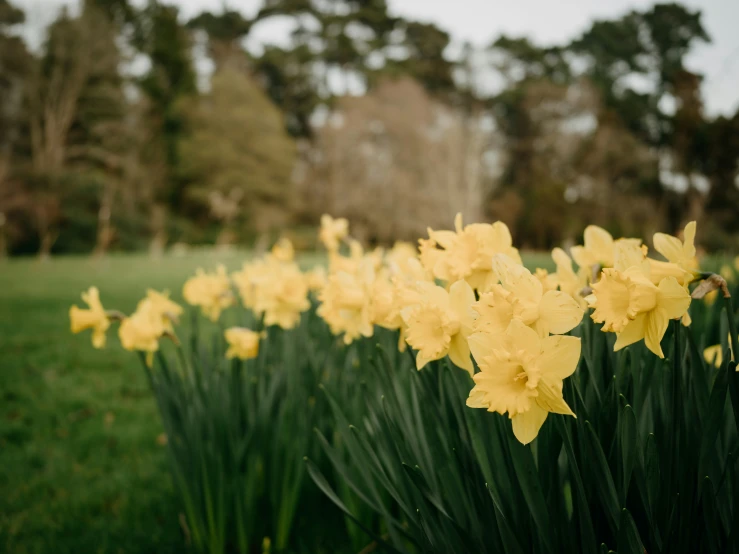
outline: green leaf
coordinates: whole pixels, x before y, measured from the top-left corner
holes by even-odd
[[[645,550],[638,531],[631,515],[627,509],[621,509],[618,538],[618,550],[619,554],[644,554]]]
[[[621,506],[625,506],[633,469],[636,462],[638,435],[635,416],[631,405],[626,405],[621,411],[618,423],[618,437],[621,453],[621,468],[619,493],[619,501]]]
[[[329,484],[320,470],[307,456],[304,460],[309,474],[314,482],[320,489],[338,508],[361,528],[377,542],[385,547],[391,552],[402,554],[400,550],[388,543],[381,537],[362,523],[344,504]]]
[[[583,426],[585,430],[583,434],[583,439],[587,449],[592,464],[590,469],[593,473],[595,487],[607,516],[608,522],[614,535],[619,527],[619,504],[618,497],[609,466],[598,438],[590,422],[586,421]]]

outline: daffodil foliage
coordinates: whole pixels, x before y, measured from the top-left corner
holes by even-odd
[[[459,215],[452,230],[430,230],[417,246],[397,243],[392,249],[366,251],[349,233],[349,222],[324,215],[318,237],[327,252],[327,263],[306,271],[296,262],[294,245],[282,238],[267,255],[248,260],[238,272],[200,270],[183,286],[182,295],[190,307],[190,327],[179,326],[185,310],[165,293],[150,290],[131,315],[106,310],[96,287],[82,294],[87,307],[70,309],[72,332],[92,330],[93,347],[102,348],[114,320],[122,347],[139,352],[158,404],[168,441],[174,479],[181,496],[187,536],[196,550],[211,553],[293,552],[512,553],[609,552],[658,553],[731,552],[739,550],[739,392],[737,314],[732,303],[736,278],[730,265],[715,274],[700,267],[694,221],[678,237],[657,233],[652,238],[653,254],[640,238],[614,238],[602,228],[588,226],[581,246],[552,251],[552,271],[525,268],[505,223],[465,225]]]

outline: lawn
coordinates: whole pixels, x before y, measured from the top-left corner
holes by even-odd
[[[113,332],[106,350],[94,351],[88,334],[70,335],[67,314],[70,304],[80,302],[79,293],[93,283],[100,288],[104,306],[130,312],[148,288],[171,289],[174,299],[181,301],[181,283],[200,266],[211,267],[221,261],[234,270],[247,254],[201,252],[154,261],[143,255],[115,255],[102,260],[68,257],[41,264],[35,260],[13,260],[0,263],[0,492],[0,552],[25,553],[104,553],[181,552],[184,548],[177,503],[169,473],[160,422],[144,376],[133,355],[120,349]],[[546,255],[527,256],[528,265],[552,264]]]
[[[79,293],[92,283],[100,287],[104,306],[130,312],[148,287],[171,289],[174,297],[181,300],[181,285],[197,266],[211,266],[220,260],[230,268],[239,267],[243,254],[220,255],[200,253],[180,258],[165,258],[154,262],[144,255],[113,256],[103,260],[80,258],[55,259],[43,264],[31,259],[0,263],[0,492],[0,552],[33,553],[182,552],[184,545],[178,519],[178,508],[167,466],[166,451],[162,444],[160,422],[144,376],[133,355],[120,349],[112,332],[110,348],[98,352],[91,348],[89,334],[70,335],[67,312],[71,304],[80,301]]]

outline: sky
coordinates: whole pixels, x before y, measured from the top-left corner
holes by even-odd
[[[478,46],[486,46],[502,33],[517,36],[528,36],[534,43],[542,45],[565,43],[585,31],[594,19],[615,18],[633,9],[644,9],[655,2],[644,0],[387,0],[391,13],[411,19],[433,23],[449,32],[456,43],[470,42]],[[734,114],[739,107],[739,33],[736,28],[739,21],[739,0],[680,0],[683,5],[703,11],[703,24],[712,40],[711,44],[701,44],[694,48],[686,61],[688,69],[705,75],[703,90],[706,111],[709,115]],[[204,10],[219,11],[224,4],[230,9],[238,9],[247,16],[253,16],[262,4],[261,0],[163,0],[164,2],[179,5],[183,18],[189,18]],[[249,48],[257,48],[263,43],[284,43],[288,29],[282,21],[265,21],[255,27],[249,39]],[[64,4],[74,4],[77,0],[15,0],[19,5],[30,10],[29,19],[39,21],[53,17],[54,7]]]

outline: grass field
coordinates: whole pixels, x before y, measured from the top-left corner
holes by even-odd
[[[104,306],[130,312],[148,287],[171,290],[174,298],[181,301],[181,284],[199,266],[211,267],[220,261],[231,269],[239,267],[246,253],[218,254],[205,252],[154,261],[143,255],[120,255],[101,260],[69,257],[41,264],[35,260],[11,260],[0,265],[0,553],[108,553],[181,552],[185,547],[179,523],[177,501],[168,471],[166,451],[161,441],[161,425],[144,376],[134,356],[118,348],[115,333],[109,333],[110,347],[99,352],[91,348],[89,334],[70,335],[67,311],[72,303],[80,303],[79,293],[93,283],[100,288]],[[527,256],[527,265],[550,264],[547,256]]]
[[[154,262],[144,256],[114,256],[104,260],[80,258],[56,259],[42,265],[33,259],[0,263],[0,495],[0,553],[60,553],[181,552],[183,548],[175,495],[169,475],[165,448],[157,441],[162,429],[145,378],[133,355],[118,348],[114,332],[110,334],[111,348],[99,352],[91,348],[89,334],[73,336],[69,332],[67,311],[72,303],[79,303],[79,293],[92,283],[100,287],[104,305],[130,312],[148,287],[171,289],[174,297],[180,299],[181,284],[199,265],[210,266],[221,260],[232,269],[239,265],[243,255],[194,254],[183,258],[167,258]]]

